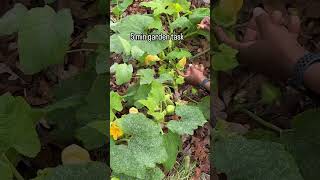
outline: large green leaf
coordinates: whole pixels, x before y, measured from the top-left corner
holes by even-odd
[[[113,13],[118,16],[122,15],[122,14],[128,7],[129,6],[133,3],[133,0],[120,0],[122,1],[118,1],[118,3],[112,10]]]
[[[104,145],[107,143],[107,139],[109,130],[109,125],[108,127],[107,122],[106,120],[104,121],[94,121],[89,123],[85,126],[81,128],[76,131],[76,138],[80,140],[82,142],[86,149],[90,150],[102,147]]]
[[[302,113],[298,115],[294,118],[293,125],[294,128],[292,133],[286,133],[288,134],[286,143],[288,144],[288,148],[295,158],[301,170],[303,176],[306,180],[310,180],[317,179],[320,175],[320,154],[319,156],[320,148],[320,112],[317,108],[313,110],[309,110]]]
[[[243,0],[221,0],[218,6],[214,8],[213,13],[213,18],[216,24],[227,27],[232,25],[235,24],[238,12],[242,8],[243,2]]]
[[[161,169],[157,167],[156,168],[150,169],[149,168],[146,172],[146,176],[142,179],[145,180],[163,180],[163,179],[165,176]],[[118,178],[121,180],[141,180],[140,178],[136,178],[122,174],[118,174],[113,172],[111,177]]]
[[[141,85],[146,84],[151,84],[154,79],[154,75],[155,73],[153,69],[140,69],[139,71],[138,69],[137,75],[141,76],[140,77],[140,83]]]
[[[207,97],[202,98],[200,102],[198,104],[197,102],[197,107],[201,110],[205,118],[208,120],[210,119],[210,114],[211,110],[210,107],[211,109],[210,104],[210,96],[205,96]]]
[[[95,26],[87,33],[87,37],[84,41],[84,42],[89,43],[103,44],[107,42],[107,26],[105,25],[97,25]]]
[[[168,155],[168,159],[163,164],[166,170],[170,171],[173,167],[175,165],[177,156],[179,151],[181,148],[182,144],[181,137],[177,134],[174,133],[170,131],[168,133],[164,135],[164,141],[166,149]]]
[[[266,142],[255,140],[248,140],[242,137],[238,136],[234,136],[229,138],[222,138],[215,142],[213,146],[213,162],[216,169],[220,172],[225,172],[229,180],[237,180],[241,179],[246,180],[257,180],[255,179],[264,180],[276,179],[279,180],[302,180],[299,170],[293,158],[284,148],[281,144],[270,142]]]
[[[114,24],[112,27],[113,31],[117,34],[113,34],[110,38],[110,50],[111,52],[122,53],[126,54],[125,46],[122,44],[119,38],[120,37],[125,40],[130,44],[131,48],[135,46],[140,49],[149,54],[153,54],[154,55],[159,53],[163,50],[168,46],[168,41],[150,41],[152,42],[144,41],[139,41],[131,40],[130,35],[131,37],[131,33],[140,34],[148,34],[147,32],[147,28],[150,24],[154,22],[154,20],[152,17],[145,15],[132,15],[124,18],[118,23]]]
[[[237,50],[235,50],[228,46],[224,44],[218,46],[220,51],[214,53],[212,60],[213,61],[212,64],[214,70],[219,71],[227,71],[231,70],[239,65],[239,64],[236,58]]]
[[[83,124],[86,124],[93,121],[102,121],[107,119],[107,116],[106,111],[109,107],[108,97],[107,90],[107,86],[106,81],[107,83],[107,77],[104,75],[98,75],[93,84],[86,98],[87,103],[80,107],[78,111],[77,112],[76,117],[79,122]]]
[[[96,73],[93,71],[87,71],[79,74],[69,79],[61,81],[59,84],[54,87],[54,92],[55,100],[62,100],[70,98],[70,97],[83,96],[87,95],[96,77]]]
[[[136,114],[123,115],[121,121],[117,121],[124,133],[131,136],[129,140],[127,145],[115,145],[115,142],[111,141],[110,158],[111,166],[112,170],[116,173],[123,174],[134,177],[143,179],[146,175],[148,168],[155,168],[157,163],[162,163],[168,158],[164,144],[163,139],[163,135],[161,135],[161,128],[155,123],[140,113]]]
[[[120,64],[115,67],[116,84],[119,85],[121,85],[130,81],[132,76],[133,70],[133,68],[131,64],[128,64],[130,65],[123,63],[125,64]]]
[[[19,27],[21,20],[26,14],[28,10],[27,9],[25,6],[19,3],[17,4],[15,4],[14,8],[13,8],[0,18],[0,36],[5,35],[9,35],[13,33],[18,32]]]
[[[197,8],[193,10],[192,9],[192,14],[190,15],[189,16],[190,21],[193,23],[199,23],[204,17],[209,16],[210,16],[210,9],[208,8]]]
[[[192,57],[192,54],[186,49],[182,49],[182,48],[180,49],[176,49],[170,52],[167,56],[167,57],[169,60],[180,59],[184,57],[187,58]]]
[[[108,166],[100,162],[91,162],[86,164],[68,165],[61,165],[55,168],[49,168],[42,170],[38,172],[38,176],[32,180],[88,180],[92,179],[97,180],[104,180],[109,179],[110,175],[109,171],[108,170]]]
[[[69,10],[62,10],[57,13],[49,6],[34,8],[29,11],[28,12],[23,19],[19,28],[18,41],[21,69],[27,74],[33,74],[38,72],[51,65],[56,64],[60,64],[64,62],[64,58],[65,54],[69,47],[70,37],[73,31],[73,22],[72,17]]]
[[[7,160],[2,157],[2,156],[1,154],[0,161],[0,169],[1,179],[4,180],[12,180],[13,178],[13,173],[10,166],[7,161]]]
[[[96,58],[96,71],[98,74],[102,74],[108,72],[107,64],[107,60],[109,56],[109,52],[108,52],[107,48],[102,45],[100,46],[99,46],[96,52],[97,53]]]
[[[175,111],[178,116],[181,116],[181,119],[178,121],[171,120],[167,125],[167,126],[171,131],[176,133],[180,135],[188,134],[189,135],[193,135],[195,129],[196,129],[200,126],[204,125],[207,121],[204,116],[200,109],[197,107],[185,105],[181,105],[176,107],[176,111]]]
[[[183,28],[188,28],[192,26],[192,24],[188,18],[184,17],[180,17],[178,18],[170,24],[170,28],[174,29],[178,28],[185,29]]]
[[[38,120],[39,116],[35,116],[35,110],[32,109],[22,97],[14,97],[10,95],[2,95],[0,98],[0,153],[6,152],[9,148],[13,148],[20,153],[26,156],[31,157],[35,157],[40,150],[40,142],[36,130],[36,126],[35,122]]]

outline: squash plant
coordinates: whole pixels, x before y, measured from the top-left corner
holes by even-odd
[[[131,34],[142,34],[151,35],[160,34],[179,35],[185,39],[201,36],[209,38],[208,32],[197,29],[197,25],[205,16],[209,16],[209,8],[203,8],[191,9],[189,0],[154,0],[140,3],[140,7],[151,8],[152,14],[136,14],[123,17],[110,23],[112,34],[110,38],[110,51],[121,56],[121,62],[111,63],[110,72],[115,78],[116,89],[121,86],[128,87],[124,92],[110,91],[110,98],[110,142],[110,163],[113,179],[163,179],[164,173],[170,171],[175,164],[178,153],[181,147],[181,135],[192,135],[195,129],[205,124],[207,120],[198,104],[187,104],[174,95],[179,90],[179,86],[184,84],[184,79],[178,72],[183,71],[189,58],[193,56],[187,48],[180,48],[183,41],[177,41],[173,39],[163,40],[147,41],[131,40]],[[116,12],[115,16],[120,17]]]

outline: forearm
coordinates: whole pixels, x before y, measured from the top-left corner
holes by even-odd
[[[305,86],[314,92],[320,95],[320,63],[316,63],[309,67],[309,68],[305,73],[304,78]]]

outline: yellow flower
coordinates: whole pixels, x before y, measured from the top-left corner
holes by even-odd
[[[147,65],[149,65],[151,62],[158,61],[160,60],[158,56],[156,55],[147,55],[145,58],[144,64]]]
[[[179,67],[184,68],[186,64],[187,60],[186,57],[183,57],[183,58],[179,60],[178,65]]]
[[[131,107],[129,110],[130,115],[131,114],[135,114],[139,112],[138,109],[134,108],[136,107]]]
[[[116,140],[123,135],[123,131],[122,130],[115,122],[111,122],[110,125],[110,135],[114,138],[112,139]]]

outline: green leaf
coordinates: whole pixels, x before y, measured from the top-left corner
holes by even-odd
[[[125,55],[130,55],[131,51],[131,46],[129,42],[125,39],[120,36],[118,37],[120,41],[120,42],[122,45]]]
[[[13,173],[10,166],[7,161],[8,160],[5,160],[2,156],[0,159],[0,169],[1,179],[6,180],[12,180],[13,178]]]
[[[215,52],[212,59],[213,60],[212,65],[214,70],[219,71],[228,71],[233,69],[239,65],[239,64],[236,58],[237,50],[232,49],[232,48],[227,46],[224,44],[220,45],[219,44],[219,48],[220,52]]]
[[[148,29],[156,29],[160,31],[161,33],[163,31],[163,27],[162,22],[160,17],[156,16],[155,18],[154,16],[154,20],[150,25],[149,23]]]
[[[193,56],[192,55],[187,49],[182,49],[182,48],[180,49],[175,49],[175,50],[170,52],[167,56],[167,57],[169,60],[180,59],[184,57],[188,58]]]
[[[55,2],[57,0],[44,0],[46,4],[50,4]]]
[[[61,100],[59,100],[53,104],[50,105],[44,108],[44,110],[48,112],[53,111],[59,109],[65,109],[67,108],[76,106],[81,104],[84,103],[84,96],[79,94],[75,94],[74,96],[71,96]]]
[[[163,137],[161,134],[161,128],[155,123],[140,113],[136,114],[131,114],[122,116],[122,120],[118,122],[124,133],[131,136],[129,140],[127,145],[115,145],[115,141],[111,141],[110,150],[110,158],[111,158],[110,162],[113,172],[130,176],[142,179],[147,176],[147,169],[151,168],[155,168],[157,163],[163,163],[168,157],[164,146]]]
[[[111,103],[110,104],[110,112],[112,115],[110,116],[110,120],[111,122],[114,118],[115,117],[113,113],[113,110],[120,111],[122,111],[123,107],[121,101],[122,103],[122,98],[117,92],[111,91],[110,94],[110,102],[113,102]]]
[[[184,77],[182,76],[178,76],[176,79],[176,84],[180,85],[184,83],[185,81],[184,82]]]
[[[144,55],[144,51],[139,48],[140,47],[134,46],[131,48],[131,56],[134,58],[138,59]]]
[[[106,25],[96,25],[87,33],[87,37],[85,40],[84,38],[84,42],[88,43],[105,44],[107,41],[107,29]]]
[[[52,111],[48,112],[46,115],[46,119],[50,127],[54,127],[52,131],[50,131],[50,137],[56,141],[61,143],[68,144],[73,142],[74,140],[74,134],[76,129],[80,127],[79,123],[76,119],[75,114],[76,116],[76,111],[79,107],[68,107],[70,108],[59,109]]]
[[[138,69],[137,75],[141,76],[140,77],[140,85],[147,84],[151,84],[154,79],[154,77],[155,73],[153,69],[140,69],[139,71]]]
[[[261,101],[262,103],[270,105],[276,102],[281,96],[281,92],[279,88],[270,83],[266,82],[262,84],[261,91],[261,97],[262,95]]]
[[[84,126],[76,130],[75,135],[76,138],[81,141],[84,147],[89,150],[93,150],[101,147],[107,143],[107,139],[105,135],[102,134],[95,129],[88,126]]]
[[[35,122],[37,121],[39,117],[34,116],[35,110],[32,109],[22,97],[14,97],[10,95],[2,95],[0,98],[0,154],[6,152],[8,149],[13,148],[20,153],[26,156],[31,157],[35,157],[40,150],[40,142],[36,130],[36,126]]]
[[[167,126],[171,131],[176,133],[180,135],[188,134],[189,135],[193,135],[194,132],[193,131],[199,127],[197,126],[203,126],[207,121],[204,116],[200,109],[197,107],[185,105],[181,105],[183,106],[177,106],[175,111],[177,115],[181,117],[182,118],[178,121],[175,121],[171,120],[167,125]]]
[[[104,75],[98,75],[96,79],[95,79],[89,92],[87,96],[86,97],[86,101],[87,103],[80,107],[76,113],[76,117],[80,124],[86,124],[89,122],[100,120],[106,120],[107,118],[106,109],[109,108],[109,103],[107,99],[108,98],[107,91],[107,86],[106,81],[107,83],[107,77]]]
[[[101,15],[105,15],[109,12],[107,12],[107,7],[109,4],[108,5],[107,0],[98,0],[98,7]]]
[[[317,179],[320,175],[320,158],[319,154],[320,148],[320,111],[317,109],[311,109],[313,110],[308,110],[294,117],[293,124],[293,130],[291,134],[288,132],[285,134],[289,134],[287,141],[287,145],[289,150],[294,156],[304,178],[304,179],[309,180]]]
[[[88,123],[87,126],[88,126],[95,129],[102,134],[106,136],[109,136],[108,131],[109,133],[109,126],[107,125],[107,121],[93,121],[95,122]]]
[[[184,17],[180,17],[178,18],[173,22],[170,24],[170,28],[172,29],[181,28],[181,29],[188,28],[192,26],[192,24],[188,18]]]
[[[170,131],[168,133],[164,135],[164,142],[168,156],[168,159],[163,164],[166,170],[169,171],[173,168],[176,162],[176,159],[180,149],[181,149],[182,144],[181,137],[177,134],[174,133]]]
[[[110,173],[108,170],[108,166],[100,162],[91,162],[86,164],[68,165],[61,165],[55,168],[49,168],[42,170],[38,171],[38,176],[32,180],[89,180],[87,179],[102,180],[109,179],[110,175]]]
[[[217,171],[226,173],[228,179],[233,180],[239,179],[254,180],[252,179],[267,180],[273,179],[282,180],[301,180],[303,179],[300,174],[295,162],[293,158],[289,153],[285,151],[284,147],[280,144],[271,142],[266,142],[255,140],[248,140],[242,137],[238,136],[234,136],[231,138],[223,138],[214,143],[213,150],[213,162]]]
[[[129,6],[133,3],[133,0],[121,0],[121,2],[116,5],[118,6],[115,6],[112,10],[113,13],[118,16],[122,15],[123,13],[128,7]]]
[[[124,99],[128,104],[128,106],[134,106],[139,109],[143,107],[143,105],[137,101],[147,98],[149,93],[151,89],[151,85],[141,85],[138,83],[130,86],[129,87],[127,91],[125,96],[124,94]]]
[[[109,54],[109,53],[105,47],[103,46],[99,46],[98,50],[97,48],[97,53],[98,53],[96,57],[96,70],[97,74],[102,74],[108,72],[107,65],[107,61]]]
[[[110,50],[111,52],[120,53],[124,53],[125,49],[121,45],[119,37],[120,37],[128,41],[131,46],[131,48],[135,46],[142,50],[148,54],[158,54],[167,47],[168,47],[168,41],[153,41],[149,42],[145,41],[139,41],[131,40],[131,33],[140,34],[151,34],[147,32],[149,24],[150,25],[151,24],[155,21],[152,17],[145,15],[140,15],[136,14],[138,15],[131,15],[124,18],[119,22],[115,24],[113,24],[112,29],[116,34],[113,34],[110,38]],[[158,32],[153,32],[156,33]]]
[[[202,98],[198,104],[197,102],[197,107],[201,110],[205,118],[208,120],[210,119],[210,113],[211,111],[210,106],[211,108],[210,103],[210,96],[205,96],[207,97]]]
[[[54,87],[54,95],[56,100],[61,100],[71,97],[69,96],[83,95],[83,96],[87,95],[92,85],[92,82],[95,80],[96,76],[96,72],[92,71],[85,71],[69,79],[64,80]]]
[[[243,2],[243,0],[222,0],[224,1],[220,1],[218,6],[213,10],[213,18],[215,22],[219,25],[223,26],[228,27],[234,24],[235,24],[238,12],[239,12],[242,6]]]
[[[62,10],[57,13],[56,14],[50,6],[46,6],[42,8],[34,8],[29,11],[25,16],[21,22],[18,35],[18,45],[20,58],[20,62],[22,70],[27,74],[33,74],[39,72],[44,69],[51,65],[63,63],[65,54],[69,47],[70,37],[73,31],[73,22],[70,10]]]
[[[202,19],[207,16],[210,16],[210,9],[208,8],[197,8],[193,10],[192,9],[192,14],[190,15],[189,16],[190,21],[195,24],[196,23],[202,22],[201,21]]]
[[[280,143],[281,142],[279,136],[278,138],[278,134],[272,131],[270,131],[263,129],[258,128],[256,129],[250,130],[249,132],[245,134],[245,137],[248,139],[253,139],[267,141],[276,142]]]
[[[174,80],[172,76],[168,73],[162,73],[164,74],[160,74],[159,78],[157,79],[160,83],[173,82]]]
[[[106,144],[109,130],[106,128],[110,127],[107,125],[107,121],[96,121],[88,123],[86,126],[85,126],[77,130],[76,135],[77,138],[82,141],[86,149],[91,150],[102,147],[102,146]]]
[[[157,81],[153,81],[151,85],[151,89],[148,95],[148,97],[147,99],[139,100],[138,102],[142,104],[147,107],[151,114],[156,111],[159,110],[159,104],[161,104],[161,102],[165,100],[165,93],[164,86],[160,83]]]
[[[153,0],[155,1],[145,2],[140,3],[141,6],[148,7],[152,9],[153,11],[154,16],[157,16],[161,14],[167,14],[171,15],[176,11],[171,7],[173,6],[168,6],[171,4],[167,1],[159,0]]]
[[[117,85],[121,85],[125,83],[130,82],[132,76],[133,70],[133,68],[131,64],[128,64],[130,65],[123,63],[125,64],[120,64],[116,66],[115,70],[116,70],[115,74],[116,78],[116,83]]]
[[[7,35],[9,35],[13,33],[18,32],[20,23],[23,18],[27,13],[28,10],[27,9],[23,4],[17,3],[14,7],[1,17],[0,22],[0,36]]]

